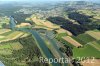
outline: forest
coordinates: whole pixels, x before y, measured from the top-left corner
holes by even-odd
[[[74,23],[69,20],[62,17],[50,17],[46,19],[50,21],[53,23],[58,24],[56,25],[61,25],[61,27],[67,30],[68,30],[73,33],[73,35],[77,36],[78,35],[84,33],[84,32],[89,30],[98,29],[98,24],[92,24],[92,22],[90,18],[92,18],[92,16],[88,16],[81,14],[80,14],[76,12],[72,12],[74,13],[69,13],[68,16],[69,18],[74,20],[80,24],[72,24]],[[72,26],[73,26],[73,27],[72,28]]]
[[[41,66],[39,65],[44,66],[50,66],[48,64],[44,63],[44,64],[39,62],[39,57],[42,56],[42,55],[39,48],[38,48],[36,43],[34,39],[33,39],[31,35],[28,36],[23,38],[21,38],[17,39],[6,42],[2,42],[1,44],[9,46],[10,44],[11,47],[9,48],[6,47],[4,50],[8,49],[6,50],[11,51],[12,51],[12,53],[8,55],[9,54],[6,55],[2,54],[2,56],[0,53],[0,57],[2,61],[3,59],[3,63],[7,66]],[[17,48],[21,46],[18,45],[19,42],[22,47],[21,49],[15,50],[16,49],[11,46],[14,46],[12,45],[16,43],[17,42],[16,46]]]

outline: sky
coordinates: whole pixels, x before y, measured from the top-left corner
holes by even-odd
[[[44,1],[90,1],[95,2],[93,1],[98,2],[100,2],[100,0],[0,0],[1,1],[5,1],[3,2],[8,1],[37,1],[35,2]]]
[[[0,1],[88,1],[88,0],[0,0]],[[90,0],[89,0],[90,1]]]

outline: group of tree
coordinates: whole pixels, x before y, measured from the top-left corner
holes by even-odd
[[[72,48],[70,46],[66,45],[63,46],[66,48],[60,47],[59,50],[64,53],[69,57],[72,57],[73,55]]]
[[[52,22],[53,23],[61,26],[61,28],[63,28],[70,31],[70,32],[73,33],[73,35],[77,36],[77,35],[84,33],[85,31],[96,29],[98,28],[98,25],[97,24],[92,24],[92,21],[89,19],[92,18],[92,16],[86,16],[75,12],[75,13],[70,13],[70,14],[68,14],[68,16],[71,19],[75,20],[76,22],[78,22],[79,24],[75,24],[67,19],[66,19],[62,17],[50,17],[46,19]],[[80,24],[80,25],[79,25]]]
[[[31,21],[27,21],[25,20],[26,18],[31,16],[31,14],[25,14],[19,13],[16,13],[12,14],[12,15],[17,22],[17,24],[19,24],[23,22],[29,22],[31,25],[32,22]]]
[[[39,48],[38,48],[36,43],[32,36],[33,35],[29,35],[29,36],[23,38],[15,39],[17,40],[13,40],[6,42],[1,43],[3,44],[7,44],[5,43],[11,44],[17,42],[19,42],[23,47],[21,49],[15,50],[13,49],[15,48],[11,49],[12,53],[13,54],[7,55],[3,55],[1,56],[0,54],[0,57],[4,58],[1,60],[5,62],[3,63],[7,66],[23,66],[15,63],[15,62],[19,63],[23,63],[24,61],[25,65],[26,66],[50,66],[47,64],[43,63],[39,63],[39,59],[38,61],[39,57],[43,56],[42,55]],[[34,57],[36,59],[37,57],[37,60],[34,60]],[[8,58],[10,59],[7,59]]]

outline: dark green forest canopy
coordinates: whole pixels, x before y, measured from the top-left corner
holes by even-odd
[[[82,14],[80,14],[76,12],[71,12],[73,13],[69,13],[68,16],[69,18],[75,20],[80,24],[86,24],[91,22],[90,18],[94,17],[93,16],[89,16]]]
[[[84,33],[84,32],[89,30],[97,29],[97,27],[96,27],[97,25],[91,24],[91,25],[89,24],[90,23],[90,19],[87,18],[90,18],[91,16],[87,16],[85,17],[85,15],[82,15],[82,16],[80,14],[76,15],[77,13],[74,15],[74,13],[72,13],[74,15],[73,17],[74,20],[77,20],[79,23],[82,23],[79,26],[78,24],[73,24],[74,23],[62,17],[50,17],[46,19],[50,21],[53,23],[57,24],[57,25],[61,25],[62,28],[66,29],[66,30],[68,30],[73,33],[74,36],[75,35],[76,37],[78,35]],[[77,16],[75,17],[75,16]],[[72,15],[71,16],[72,16]],[[79,16],[79,17],[78,16]],[[81,17],[80,17],[81,16]],[[80,18],[81,18],[81,19]]]
[[[18,13],[14,14],[16,13],[12,14],[12,15],[14,18],[18,23],[16,24],[19,24],[23,22],[29,22],[31,21],[26,21],[24,20],[32,15],[30,14],[26,14]]]

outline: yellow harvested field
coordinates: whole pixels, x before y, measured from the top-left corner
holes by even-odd
[[[26,37],[31,34],[26,33],[22,35],[21,38]]]
[[[38,28],[42,28],[48,30],[52,30],[52,28],[49,28],[45,26],[35,26],[34,29],[36,28],[40,29]]]
[[[0,34],[1,34],[11,31],[10,29],[0,29]]]
[[[33,20],[32,21],[37,25],[42,25],[41,22],[41,20],[40,20],[35,17],[31,19]]]
[[[87,31],[86,34],[87,34],[96,39],[96,40],[100,40],[100,32],[91,31]]]
[[[31,24],[29,23],[22,23],[19,25],[16,26],[18,27],[22,27],[27,26],[31,26]]]
[[[58,26],[48,21],[44,20],[38,19],[35,17],[31,19],[33,20],[32,21],[37,25],[44,26],[48,28],[60,28],[60,26]]]
[[[0,36],[0,38],[4,38],[6,36]]]
[[[42,22],[43,25],[48,27],[51,28],[58,28],[60,27],[48,21],[45,22]]]
[[[19,34],[12,38],[13,39],[19,38],[19,37],[23,35],[23,33],[19,33]]]
[[[88,59],[80,62],[82,63],[81,64],[84,66],[100,66],[100,59]]]
[[[23,32],[16,31],[12,33],[5,38],[10,39],[15,39],[21,36],[22,34],[23,36]]]
[[[44,26],[34,26],[34,28],[47,28]]]
[[[99,16],[95,16],[92,18],[96,19],[100,19],[100,17]]]
[[[82,46],[81,44],[69,36],[64,36],[66,37],[62,37],[62,38],[73,45],[77,47]]]
[[[16,31],[14,32],[9,35],[5,37],[5,40],[1,40],[0,42],[2,42],[12,40],[16,39],[23,35],[25,33],[18,31]]]
[[[66,33],[70,36],[72,36],[72,33],[67,30],[61,28],[57,30],[56,29],[57,33]]]

